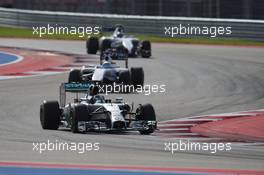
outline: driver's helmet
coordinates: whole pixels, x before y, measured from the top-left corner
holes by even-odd
[[[99,87],[97,86],[91,86],[89,89],[89,94],[90,96],[94,96],[98,94],[99,94]]]
[[[106,61],[102,64],[102,68],[112,68],[112,66],[111,62],[107,61]]]
[[[104,51],[103,52],[101,56],[101,60],[105,60],[106,61],[111,62],[112,60],[113,53],[112,53],[111,49],[108,49]]]
[[[124,27],[120,25],[116,26],[116,35],[117,37],[122,38],[124,35]]]
[[[105,100],[104,96],[100,95],[95,95],[93,98],[94,102],[97,103],[104,103],[105,101]]]

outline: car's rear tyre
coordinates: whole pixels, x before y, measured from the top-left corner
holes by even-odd
[[[94,37],[90,37],[86,42],[87,53],[90,54],[96,54],[99,48],[99,45],[98,38]]]
[[[151,55],[151,45],[150,41],[143,41],[141,47],[141,56],[144,58],[149,58]]]
[[[131,73],[131,82],[134,87],[137,88],[140,86],[143,87],[144,83],[144,73],[143,68],[139,67],[138,68],[134,67],[132,67],[130,71]]]
[[[111,43],[113,42],[109,39],[105,39],[102,41],[101,48],[101,53],[107,49],[111,48]]]
[[[40,109],[40,119],[41,125],[43,129],[56,130],[58,129],[60,121],[61,109],[60,111],[59,103],[56,101],[45,101],[41,104]]]
[[[147,121],[145,122],[150,121],[156,121],[156,117],[154,109],[152,105],[150,104],[144,104],[146,105],[141,105],[141,106],[137,108],[136,112],[137,114],[136,116],[136,120]],[[140,130],[139,129],[140,134],[144,135],[148,135],[154,132],[156,128],[156,126],[150,125],[149,124],[148,129]]]
[[[77,133],[79,132],[78,127],[78,122],[81,121],[89,121],[89,111],[87,106],[83,104],[78,104],[74,106],[73,107],[71,113],[71,130],[73,133]]]
[[[81,73],[81,71],[77,69],[73,69],[75,70],[71,70],[69,74],[68,81],[70,83],[74,83],[72,82],[78,83],[82,82]]]
[[[122,91],[119,93],[129,93],[130,88],[129,87],[131,81],[130,78],[130,72],[127,70],[123,70],[125,71],[120,71],[119,76],[119,83],[124,85],[126,85],[122,87],[124,88],[119,89]]]
[[[125,71],[120,71],[119,76],[119,83],[123,83],[125,85],[129,85],[130,83],[130,72],[127,70],[123,70]]]
[[[137,40],[132,40],[133,48],[132,46],[131,53],[129,55],[130,57],[134,57],[134,58],[138,57],[139,52],[138,54],[139,47],[138,49],[139,45],[139,41]]]

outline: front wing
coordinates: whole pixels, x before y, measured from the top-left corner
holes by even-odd
[[[150,129],[148,128],[153,128],[155,131],[157,127],[157,122],[155,121],[134,121],[129,127],[117,128],[107,127],[105,123],[104,122],[92,121],[79,121],[78,124],[78,131],[81,132],[85,132],[96,131],[100,132],[117,131],[142,131]]]

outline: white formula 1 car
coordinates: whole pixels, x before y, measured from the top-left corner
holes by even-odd
[[[59,128],[69,128],[74,133],[82,133],[90,131],[132,131],[130,130],[138,131],[142,134],[147,135],[153,133],[156,129],[157,123],[154,109],[151,104],[140,105],[133,113],[133,106],[123,102],[122,98],[118,98],[114,101],[106,99],[102,95],[98,94],[98,87],[87,83],[62,83],[60,89],[60,106],[58,101],[44,101],[40,107],[40,121],[43,129],[57,130]],[[66,92],[72,92],[76,93],[83,92],[88,92],[84,98],[78,98],[77,94],[74,102],[66,104]]]
[[[128,66],[128,60],[127,56],[123,55],[123,52],[112,49],[108,49],[103,52],[103,53],[100,58],[100,65],[92,65],[84,66],[80,69],[75,69],[70,71],[69,75],[68,80],[69,83],[92,82],[96,82],[100,84],[114,84],[132,85],[136,88],[141,87],[144,85],[144,72],[142,67],[131,67],[129,71]],[[126,64],[126,67],[124,68],[121,67],[112,62],[112,57],[116,60],[124,60]]]
[[[86,43],[87,53],[90,54],[96,54],[98,50],[102,53],[105,50],[109,48],[114,48],[118,45],[123,45],[129,57],[137,57],[141,55],[144,58],[149,58],[151,55],[151,45],[150,41],[140,41],[139,39],[132,36],[125,36],[124,33],[124,27],[121,25],[116,25],[113,34],[110,36],[104,36],[99,39],[95,37],[89,37]]]

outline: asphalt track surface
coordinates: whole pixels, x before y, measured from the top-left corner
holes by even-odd
[[[163,167],[196,167],[230,169],[241,169],[264,170],[264,155],[263,146],[242,146],[238,144],[234,144],[231,151],[212,154],[208,152],[187,152],[179,151],[173,154],[164,151],[164,142],[177,142],[171,138],[163,138],[155,136],[143,136],[136,133],[112,134],[93,133],[83,134],[73,134],[68,131],[52,131],[42,130],[39,121],[39,106],[44,99],[55,100],[59,97],[58,88],[59,84],[67,79],[67,73],[62,74],[19,79],[0,80],[0,109],[1,113],[0,132],[0,161],[20,161],[37,162],[83,164],[152,166]],[[149,95],[135,94],[109,95],[112,96],[121,96],[128,101],[133,101],[137,104],[142,103],[153,103],[159,121],[187,116],[258,109],[263,108],[264,100],[264,49],[260,48],[193,45],[153,44],[153,59],[129,59],[130,66],[144,66],[146,84],[166,84],[166,93]],[[0,39],[0,45],[60,51],[78,54],[85,54],[85,43],[77,41],[25,40],[27,39]],[[68,142],[100,143],[100,150],[87,152],[83,154],[71,151],[47,151],[41,154],[33,150],[32,142],[48,142],[46,140]]]

